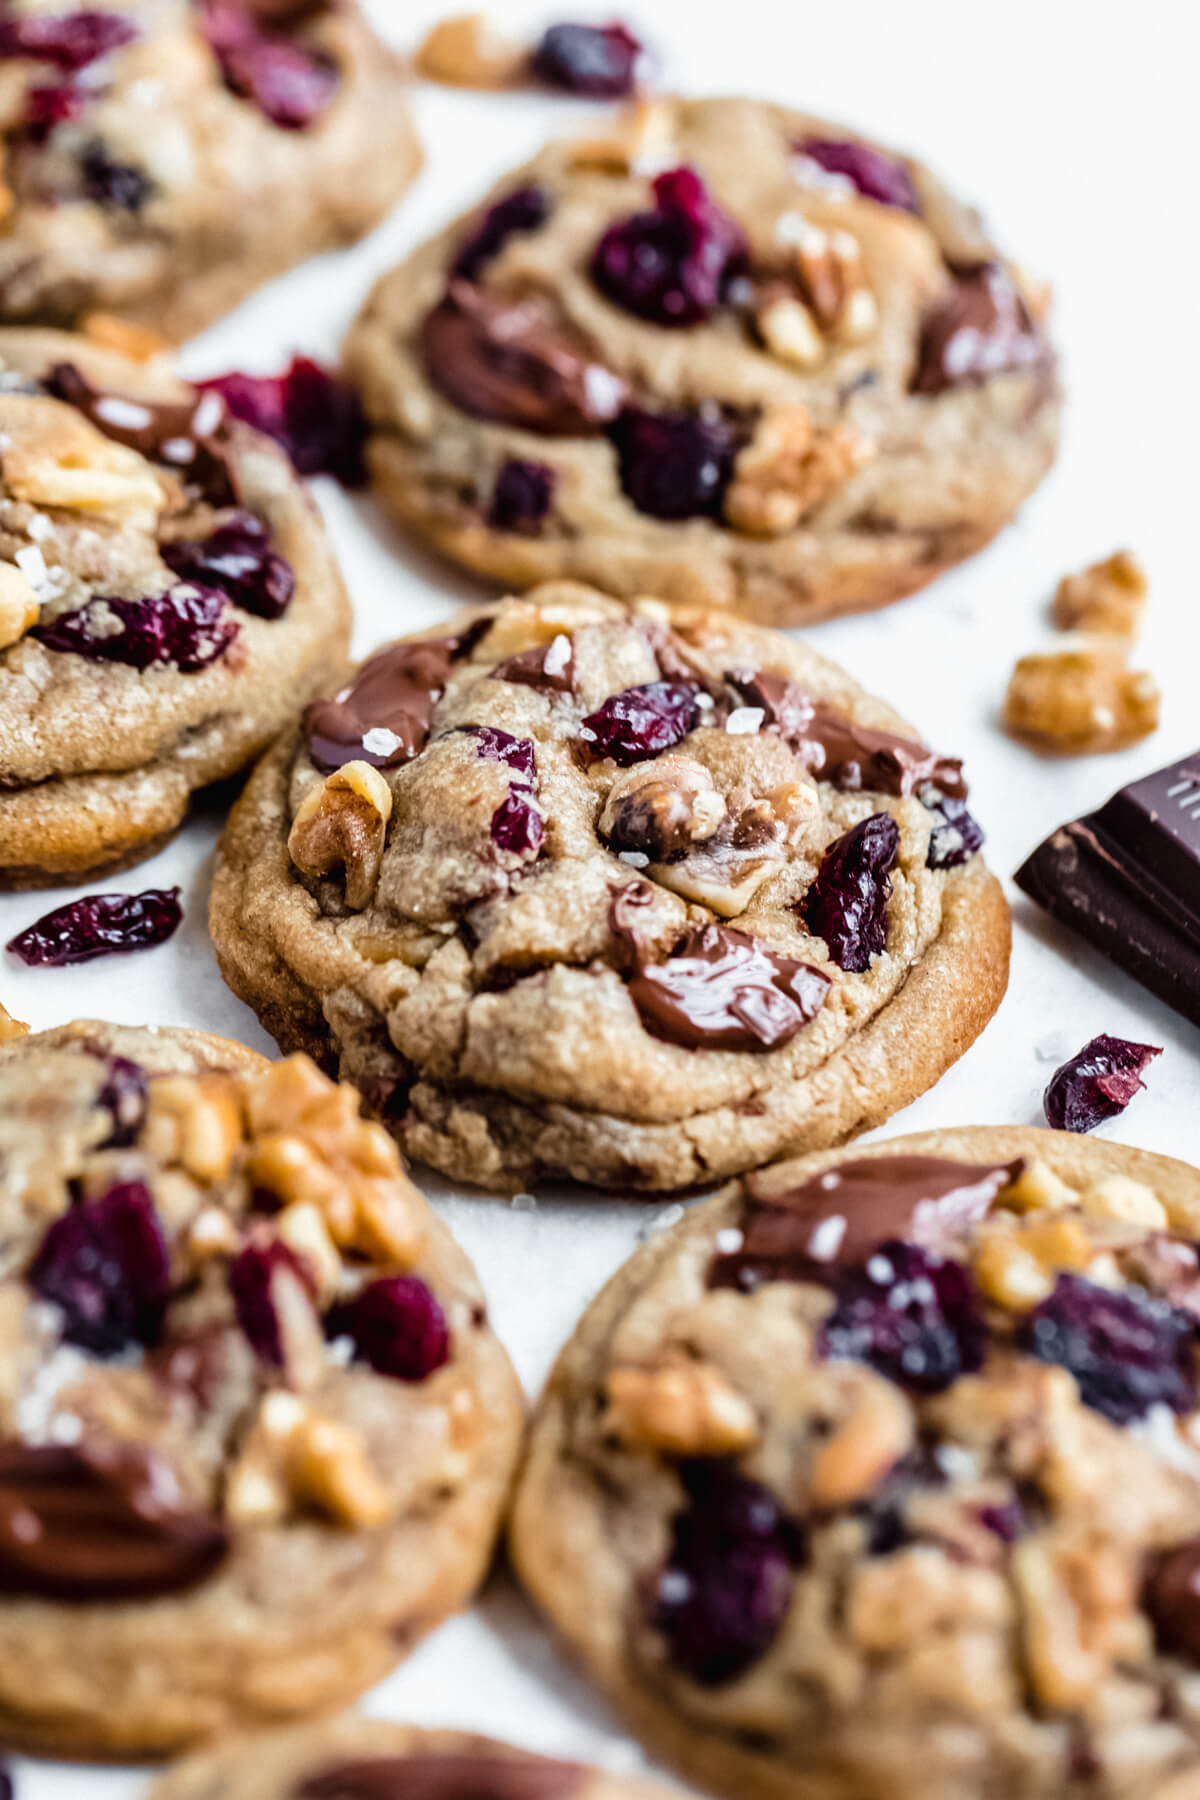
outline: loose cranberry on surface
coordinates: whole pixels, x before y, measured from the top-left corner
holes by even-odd
[[[649,1622],[666,1640],[673,1664],[700,1685],[713,1688],[735,1680],[767,1652],[777,1635],[791,1603],[795,1569],[805,1556],[801,1527],[785,1513],[771,1490],[724,1463],[696,1461],[684,1465],[680,1472],[688,1503],[673,1521],[671,1551],[653,1586]]]
[[[161,594],[131,601],[117,596],[97,597],[75,611],[65,612],[33,628],[31,635],[55,651],[77,654],[94,661],[112,661],[143,670],[155,665],[173,664],[182,673],[196,673],[219,659],[238,635],[239,626],[230,613],[224,593],[185,582]]]
[[[1144,1084],[1141,1077],[1148,1064],[1161,1053],[1161,1048],[1102,1034],[1094,1038],[1055,1072],[1043,1095],[1044,1115],[1051,1128],[1084,1133],[1121,1113]]]
[[[28,1284],[43,1298],[62,1310],[64,1340],[104,1357],[117,1355],[132,1343],[155,1344],[160,1336],[169,1287],[169,1253],[150,1193],[140,1181],[118,1183],[99,1198],[76,1206],[50,1225],[27,1275]]]
[[[76,72],[90,63],[137,38],[140,34],[132,21],[111,12],[81,10],[59,15],[23,16],[0,19],[0,59],[23,57],[50,63],[63,71]]]
[[[109,1058],[104,1082],[96,1098],[97,1107],[108,1112],[112,1120],[112,1130],[99,1148],[126,1147],[135,1141],[145,1117],[148,1097],[148,1085],[144,1071],[128,1058],[117,1056]]]
[[[167,890],[149,889],[137,894],[91,894],[47,913],[8,942],[7,949],[29,966],[59,967],[156,946],[171,937],[183,918],[178,888]]]
[[[295,592],[295,578],[291,566],[270,544],[267,528],[256,515],[242,511],[204,539],[177,541],[159,546],[162,559],[182,580],[223,591],[236,606],[259,617],[276,620],[287,610]]]
[[[823,938],[835,963],[847,972],[862,973],[886,946],[886,910],[891,891],[889,873],[894,866],[899,846],[899,830],[890,813],[878,813],[866,819],[836,840],[824,854],[821,866],[803,902],[803,917],[813,934]]]
[[[667,520],[719,515],[735,462],[741,436],[714,407],[653,413],[626,406],[607,429],[616,450],[621,488],[635,507],[646,515]]]
[[[1121,1425],[1143,1416],[1153,1407],[1161,1404],[1182,1415],[1196,1407],[1195,1344],[1196,1321],[1191,1315],[1141,1291],[1115,1292],[1077,1275],[1059,1274],[1054,1291],[1028,1315],[1021,1340],[1024,1349],[1039,1360],[1065,1367],[1075,1376],[1083,1402]]]
[[[684,326],[707,320],[725,299],[730,282],[745,271],[748,261],[747,243],[739,226],[713,201],[698,173],[685,165],[658,176],[653,183],[657,207],[617,222],[602,236],[592,257],[591,279],[607,298],[628,312],[661,326]]]
[[[299,130],[313,126],[328,110],[340,85],[340,71],[330,58],[278,34],[264,32],[251,9],[232,0],[208,0],[201,12],[201,29],[219,63],[223,79],[231,91],[255,104],[270,122],[284,129]]]
[[[878,1246],[862,1268],[841,1273],[835,1283],[836,1304],[821,1328],[817,1351],[826,1358],[864,1362],[899,1385],[920,1393],[940,1392],[964,1374],[982,1366],[988,1334],[970,1277],[962,1265],[896,1239]]]
[[[656,757],[683,739],[697,725],[699,687],[696,683],[655,681],[637,686],[612,695],[582,721],[581,733],[590,755],[596,759],[610,758],[622,768]]]
[[[538,229],[549,217],[552,202],[546,190],[531,184],[514,190],[485,210],[475,227],[461,244],[451,268],[451,277],[473,282],[477,280],[485,265],[501,251],[512,235]]]
[[[796,144],[798,152],[826,172],[848,179],[861,195],[883,204],[914,212],[919,210],[918,196],[907,167],[901,160],[860,142],[809,137]]]
[[[600,27],[562,22],[547,29],[531,56],[533,72],[548,85],[592,98],[618,98],[630,94],[635,87],[638,63],[644,51],[640,42],[625,25],[615,22]]]
[[[376,1372],[411,1383],[425,1379],[448,1361],[450,1353],[449,1328],[442,1308],[429,1286],[416,1276],[387,1277],[368,1284],[355,1298],[336,1307],[325,1322],[330,1337],[346,1336],[353,1342],[355,1357],[367,1362]]]
[[[270,436],[282,446],[301,475],[331,474],[350,488],[365,482],[363,454],[367,423],[358,397],[349,385],[308,357],[296,356],[282,375],[258,376],[238,371],[196,382],[197,389],[220,393],[233,416]]]
[[[282,1366],[285,1360],[284,1332],[279,1315],[276,1284],[281,1275],[291,1278],[305,1294],[311,1295],[312,1284],[306,1267],[287,1245],[276,1238],[263,1243],[248,1243],[230,1265],[228,1278],[238,1324],[260,1360],[273,1366]]]
[[[943,793],[931,784],[925,784],[918,791],[918,797],[928,810],[934,813],[937,821],[931,831],[926,865],[937,870],[960,866],[981,848],[985,840],[984,832],[968,809],[963,799]]]
[[[498,471],[487,515],[487,522],[493,529],[516,532],[526,535],[536,536],[551,507],[556,479],[555,471],[544,464],[520,459],[508,459]]]

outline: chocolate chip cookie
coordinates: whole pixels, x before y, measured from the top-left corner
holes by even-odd
[[[787,625],[879,605],[913,590],[989,541],[1046,473],[1055,452],[1059,403],[1042,292],[999,254],[980,221],[921,166],[810,116],[755,102],[725,100],[647,102],[601,137],[556,142],[378,284],[350,337],[345,357],[374,427],[368,460],[381,498],[403,527],[480,573],[520,588],[550,577],[573,576],[627,597],[643,593],[734,607],[770,624]]]
[[[214,881],[210,925],[224,976],[286,1049],[304,1048],[357,1085],[408,1151],[461,1180],[510,1190],[550,1176],[643,1191],[675,1188],[745,1169],[785,1149],[837,1143],[886,1118],[934,1082],[981,1031],[1005,991],[1010,933],[1006,902],[982,859],[960,762],[926,748],[897,714],[807,647],[713,609],[621,601],[563,582],[467,612],[440,630],[381,649],[267,753],[230,818]]]
[[[536,1756],[481,1736],[450,1730],[430,1730],[356,1716],[268,1735],[196,1755],[168,1773],[152,1791],[150,1800],[669,1800],[670,1790],[647,1781],[614,1776],[578,1763]]]
[[[400,61],[379,41],[351,0],[131,0],[78,11],[13,0],[0,21],[0,127],[4,141],[4,231],[0,241],[0,320],[74,325],[92,313],[118,314],[176,340],[193,334],[232,308],[258,285],[306,257],[358,238],[382,218],[406,187],[421,159],[405,101]]]
[[[973,1128],[924,1134],[779,1164],[726,1189],[638,1251],[591,1306],[559,1360],[535,1420],[511,1527],[519,1577],[642,1738],[704,1786],[737,1800],[1092,1800],[1188,1800],[1200,1786],[1200,1444],[1196,1352],[1200,1297],[1200,1172],[1138,1150],[1027,1128]]]
[[[469,1263],[410,1182],[385,1131],[360,1117],[358,1095],[329,1081],[303,1056],[275,1065],[236,1045],[199,1034],[83,1023],[6,1042],[0,1050],[0,1186],[6,1255],[0,1298],[0,1740],[39,1753],[73,1757],[158,1755],[238,1726],[287,1719],[345,1701],[380,1678],[421,1636],[469,1598],[489,1560],[521,1433],[520,1395]]]
[[[159,360],[141,364],[56,330],[0,329],[0,887],[39,886],[77,880],[138,861],[160,846],[183,821],[192,791],[240,770],[343,659],[349,643],[349,603],[318,513],[279,447],[230,416],[221,397],[182,384]]]

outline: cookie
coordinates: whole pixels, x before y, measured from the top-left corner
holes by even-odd
[[[262,748],[347,654],[350,606],[318,513],[279,447],[229,416],[221,397],[182,384],[158,359],[144,365],[63,332],[11,328],[0,337],[0,887],[28,887],[80,880],[139,861],[165,842],[182,822],[194,790],[234,774]]]
[[[727,99],[652,101],[602,137],[556,142],[378,284],[348,341],[345,359],[372,421],[369,464],[382,501],[406,530],[489,578],[521,588],[553,576],[592,581],[607,591],[731,606],[769,624],[790,625],[880,605],[911,591],[985,544],[1012,516],[1052,463],[1059,419],[1054,362],[1044,331],[1045,296],[1001,257],[978,220],[924,168],[810,116],[755,102]]]
[[[967,1047],[997,1007],[1006,983],[1011,928],[1001,890],[984,865],[959,762],[926,749],[899,715],[809,648],[710,608],[620,602],[574,584],[547,584],[520,601],[497,602],[375,653],[334,697],[314,703],[258,766],[230,819],[214,880],[210,924],[223,975],[286,1049],[303,1048],[359,1086],[408,1151],[462,1181],[508,1190],[562,1175],[601,1186],[654,1192],[736,1172],[786,1149],[837,1143],[881,1121],[933,1083]]]
[[[639,1250],[589,1308],[555,1368],[535,1419],[511,1525],[512,1558],[525,1587],[646,1742],[705,1787],[738,1800],[1091,1800],[1188,1800],[1200,1782],[1200,1438],[1194,1345],[1200,1308],[1200,1172],[1138,1150],[1030,1128],[971,1128],[923,1134],[783,1163],[727,1188]]]
[[[469,1262],[408,1180],[385,1132],[360,1117],[357,1094],[329,1082],[302,1056],[274,1065],[239,1046],[194,1033],[83,1023],[7,1042],[0,1050],[0,1192],[7,1250],[0,1296],[0,1742],[50,1756],[123,1758],[170,1752],[237,1727],[285,1720],[344,1702],[382,1677],[428,1631],[467,1600],[487,1569],[522,1430],[520,1394]]]
[[[668,1800],[671,1791],[656,1783],[611,1775],[575,1762],[537,1756],[470,1732],[426,1729],[355,1716],[255,1738],[196,1755],[168,1773],[151,1792],[150,1800]]]
[[[130,0],[96,9],[57,12],[17,0],[0,23],[6,225],[0,243],[0,322],[75,325],[92,313],[114,314],[177,340],[199,332],[264,282],[307,257],[359,238],[388,212],[416,172],[421,157],[406,105],[401,63],[377,38],[353,0]]]

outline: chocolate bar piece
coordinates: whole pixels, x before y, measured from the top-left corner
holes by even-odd
[[[1017,872],[1015,882],[1039,905],[1068,925],[1185,1017],[1200,1025],[1200,755],[1199,751],[1118,791],[1101,809],[1059,828],[1037,848]]]

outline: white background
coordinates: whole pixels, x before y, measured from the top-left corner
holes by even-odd
[[[1004,879],[1051,827],[1099,803],[1112,789],[1200,744],[1200,571],[1197,567],[1197,328],[1195,69],[1182,0],[1144,0],[1137,8],[1076,0],[1015,0],[979,7],[957,1],[639,0],[633,20],[660,52],[666,81],[692,92],[755,92],[845,121],[925,157],[984,208],[1006,249],[1053,281],[1069,407],[1060,464],[1015,527],[976,560],[889,611],[815,629],[812,641],[902,708],[937,748],[964,756],[993,866]],[[999,1016],[959,1065],[888,1130],[987,1122],[1040,1123],[1040,1093],[1056,1063],[1099,1031],[1164,1045],[1143,1093],[1105,1135],[1185,1157],[1200,1150],[1196,1105],[1200,1042],[1193,1028],[1035,912],[1009,885],[1015,921],[1012,985]],[[592,109],[573,100],[468,95],[424,86],[414,95],[428,166],[393,218],[364,245],[288,275],[185,351],[187,373],[276,368],[294,347],[332,356],[372,278],[553,132],[583,127]],[[1164,686],[1162,727],[1150,741],[1117,757],[1044,760],[1003,737],[996,719],[1013,657],[1041,642],[1056,577],[1124,544],[1137,549],[1152,574],[1152,599],[1140,656]],[[537,1748],[637,1765],[612,1716],[565,1667],[528,1609],[501,1575],[470,1616],[450,1622],[365,1703],[381,1715],[488,1729]],[[482,1271],[496,1325],[532,1393],[585,1301],[668,1208],[578,1195],[539,1197],[537,1208],[455,1194],[417,1170]],[[205,933],[205,903],[218,818],[196,818],[170,848],[108,889],[182,884],[188,919],[169,947],[64,971],[25,970],[0,952],[0,999],[36,1029],[81,1016],[204,1027],[271,1048],[250,1013],[223,988]],[[441,619],[474,584],[400,543],[369,503],[321,483],[318,491],[357,606],[357,649]],[[145,1775],[19,1764],[19,1800],[131,1800],[145,1791]],[[411,46],[442,8],[367,0],[383,32]],[[0,942],[67,895],[0,897]],[[497,4],[493,17],[530,30],[548,21],[539,9]]]

